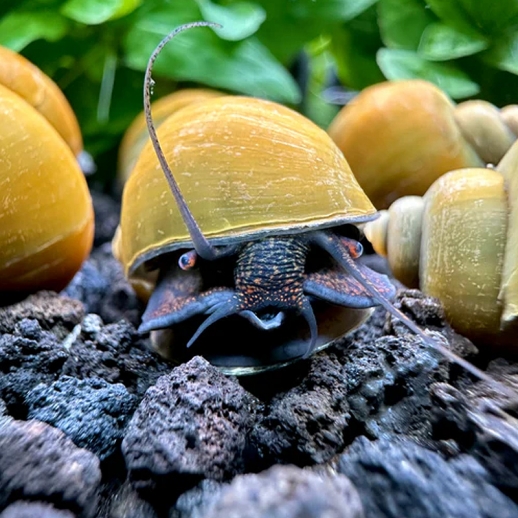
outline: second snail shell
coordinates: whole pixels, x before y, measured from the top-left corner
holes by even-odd
[[[365,231],[376,251],[388,257],[389,263],[397,278],[411,287],[419,287],[426,293],[440,299],[451,323],[461,333],[480,343],[490,342],[508,345],[513,343],[518,323],[518,162],[518,143],[515,143],[496,169],[468,168],[449,172],[434,182],[423,198],[412,196],[401,198],[382,214],[380,220],[366,224]]]

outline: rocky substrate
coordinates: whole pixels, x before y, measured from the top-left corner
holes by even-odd
[[[112,256],[108,242],[116,223],[116,205],[107,198],[95,196],[99,222],[94,252],[64,293],[39,292],[18,303],[0,308],[0,518],[40,517],[45,518],[182,518],[331,517],[518,518],[518,402],[489,385],[475,380],[431,350],[379,309],[363,327],[323,352],[281,370],[239,379],[224,375],[199,356],[182,365],[170,364],[149,350],[148,338],[136,332],[142,308]],[[445,323],[440,305],[416,291],[400,291],[397,305],[423,327],[441,335],[451,349],[488,371],[494,378],[518,392],[518,365],[505,359],[482,357],[468,340],[454,333]]]

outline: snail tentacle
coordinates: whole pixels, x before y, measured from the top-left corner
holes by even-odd
[[[380,293],[370,280],[364,277],[358,267],[348,253],[342,242],[343,239],[329,232],[321,231],[310,234],[310,241],[324,249],[359,282],[372,294],[373,298],[377,300],[387,311],[404,324],[428,346],[436,350],[453,363],[457,364],[476,377],[492,386],[503,393],[514,399],[518,398],[516,393],[467,361],[451,351],[437,340],[428,335],[416,324],[401,311],[393,306],[393,304]]]
[[[227,256],[235,253],[237,247],[232,245],[223,247],[214,247],[205,237],[198,223],[190,210],[174,176],[168,164],[157,136],[156,130],[153,123],[151,108],[151,92],[154,82],[151,75],[154,63],[164,46],[173,38],[180,33],[186,30],[197,27],[206,27],[219,28],[222,26],[216,23],[199,21],[182,25],[171,32],[161,41],[155,49],[150,57],[146,68],[143,93],[144,101],[144,109],[146,121],[151,141],[161,166],[190,235],[197,254],[204,259],[209,260],[213,260],[217,258]]]

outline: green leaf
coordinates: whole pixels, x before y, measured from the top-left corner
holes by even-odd
[[[384,45],[390,48],[399,48],[413,50],[417,50],[423,32],[428,24],[432,23],[436,18],[430,10],[426,8],[424,0],[379,0],[378,4],[379,22],[380,34]]]
[[[506,71],[516,75],[518,75],[518,34],[512,34],[502,38],[494,45],[492,49],[484,54],[484,60],[500,70]]]
[[[458,99],[472,96],[477,94],[480,89],[479,85],[470,79],[465,73],[458,69],[452,64],[437,63],[428,61],[412,51],[382,48],[377,52],[377,62],[387,79],[393,80],[418,78],[430,81],[435,84],[446,92],[453,98]]]
[[[128,14],[137,8],[141,4],[142,0],[69,0],[61,7],[61,13],[66,16],[76,21],[89,25],[96,25]]]
[[[339,79],[346,87],[358,90],[370,85],[385,80],[376,62],[376,53],[382,44],[379,37],[376,8],[373,6],[356,18],[336,29],[332,35],[332,51],[336,62]]]
[[[516,28],[518,21],[518,0],[456,0],[462,7],[473,27],[483,32],[483,33],[497,36],[507,29]]]
[[[489,43],[486,38],[473,31],[467,32],[460,31],[453,27],[439,22],[429,25],[423,33],[418,52],[426,59],[434,61],[451,60],[466,56],[475,54],[489,47]]]
[[[307,43],[322,35],[329,35],[343,23],[355,18],[374,4],[378,0],[262,0],[261,4],[267,13],[267,17],[257,34],[260,39],[276,57],[283,63],[289,63],[303,47]]]
[[[0,44],[10,48],[15,51],[19,51],[26,47],[30,43],[39,39],[44,39],[50,41],[56,41],[63,37],[66,33],[68,25],[67,20],[58,13],[54,12],[37,12],[12,12],[0,20]]]
[[[230,42],[222,40],[209,28],[197,28],[180,34],[164,48],[155,65],[155,74],[175,79],[192,81],[245,94],[257,96],[288,103],[298,103],[301,97],[298,87],[291,75],[271,54],[266,47],[255,38],[249,38],[240,42]],[[158,8],[149,13],[129,30],[124,43],[127,64],[133,69],[144,70],[150,55],[161,38],[174,26],[197,19],[197,14],[174,10]]]
[[[256,4],[248,2],[238,2],[224,6],[212,3],[210,0],[196,0],[203,16],[206,21],[210,21],[218,23],[223,27],[214,31],[222,38],[226,40],[235,41],[241,40],[250,36],[255,33],[266,18],[266,13],[262,7]]]

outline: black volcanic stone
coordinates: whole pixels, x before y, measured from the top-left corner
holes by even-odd
[[[223,375],[201,357],[195,357],[187,363],[175,368],[170,374],[160,377],[155,386],[149,388],[129,424],[122,445],[122,451],[126,461],[130,479],[135,487],[143,491],[156,490],[157,494],[162,492],[166,495],[192,487],[203,478],[227,479],[245,470],[247,439],[254,422],[256,402],[236,381]]]
[[[120,442],[125,425],[137,404],[137,398],[129,393],[123,384],[111,384],[99,378],[80,379],[64,376],[48,386],[41,384],[32,389],[26,396],[26,404],[28,408],[28,418],[43,421],[63,431],[79,447],[88,449],[102,460],[114,453]]]
[[[0,335],[0,395],[13,415],[24,414],[24,397],[26,393],[39,383],[50,383],[58,377],[65,362],[68,357],[68,352],[61,341],[51,332],[43,330],[37,319],[22,318],[12,329],[13,334],[7,333]]]
[[[87,312],[99,314],[105,323],[112,323],[125,318],[135,326],[140,325],[140,317],[144,309],[144,304],[137,297],[134,291],[124,275],[122,266],[113,256],[110,243],[106,243],[93,251],[88,259],[84,262],[82,267],[64,291],[67,296],[80,300],[84,305]]]
[[[266,464],[281,463],[291,463],[301,466],[324,462],[343,449],[345,445],[345,434],[350,416],[345,379],[345,369],[332,354],[320,354],[311,361],[309,372],[300,383],[289,389],[274,396],[257,424],[252,431],[251,440]]]
[[[453,459],[448,462],[439,455],[420,446],[410,440],[385,437],[372,443],[364,437],[357,438],[347,452],[341,455],[337,464],[337,470],[349,477],[359,492],[364,508],[366,518],[398,518],[402,517],[437,518],[453,517],[458,518],[518,518],[518,506],[490,483],[490,475],[474,458],[462,455]]]
[[[51,331],[56,335],[58,339],[65,339],[75,326],[80,323],[85,313],[83,304],[77,300],[47,291],[42,291],[28,297],[24,300],[18,303],[8,306],[0,307],[0,334],[3,333],[15,334],[17,326],[22,319],[33,319],[38,321],[42,329],[47,331]]]
[[[118,202],[108,195],[92,189],[91,193],[95,217],[95,223],[94,246],[96,248],[103,244],[112,240],[114,234],[120,219],[120,203]]]
[[[110,383],[122,383],[131,393],[141,397],[149,386],[155,383],[159,376],[171,370],[172,365],[147,349],[145,342],[137,333],[133,325],[124,320],[105,326],[98,315],[90,314],[85,317],[81,325],[81,332],[70,348],[70,355],[63,367],[63,374],[82,379],[91,378],[101,378]]]
[[[59,430],[39,421],[20,421],[5,418],[0,421],[0,511],[17,500],[38,500],[51,503],[57,507],[67,509],[86,518],[93,517],[96,511],[98,486],[101,480],[101,475],[98,458],[90,452],[79,448]]]
[[[466,391],[461,391],[447,384],[439,383],[432,387],[432,419],[435,437],[445,441],[454,440],[461,450],[474,456],[490,473],[492,482],[518,502],[518,429],[516,425],[517,400],[511,401],[486,383],[479,382]],[[487,372],[503,383],[516,390],[518,386],[518,367],[501,360],[491,362]]]
[[[31,502],[17,501],[9,506],[2,512],[0,514],[0,518],[74,518],[77,516],[69,510],[57,509],[53,506],[47,503],[37,502]]]
[[[261,473],[237,476],[228,486],[221,489],[219,494],[212,503],[199,514],[190,515],[202,518],[355,518],[364,518],[363,508],[357,491],[347,477],[339,474],[329,476],[291,466],[275,466]],[[188,516],[183,513],[182,518]]]

